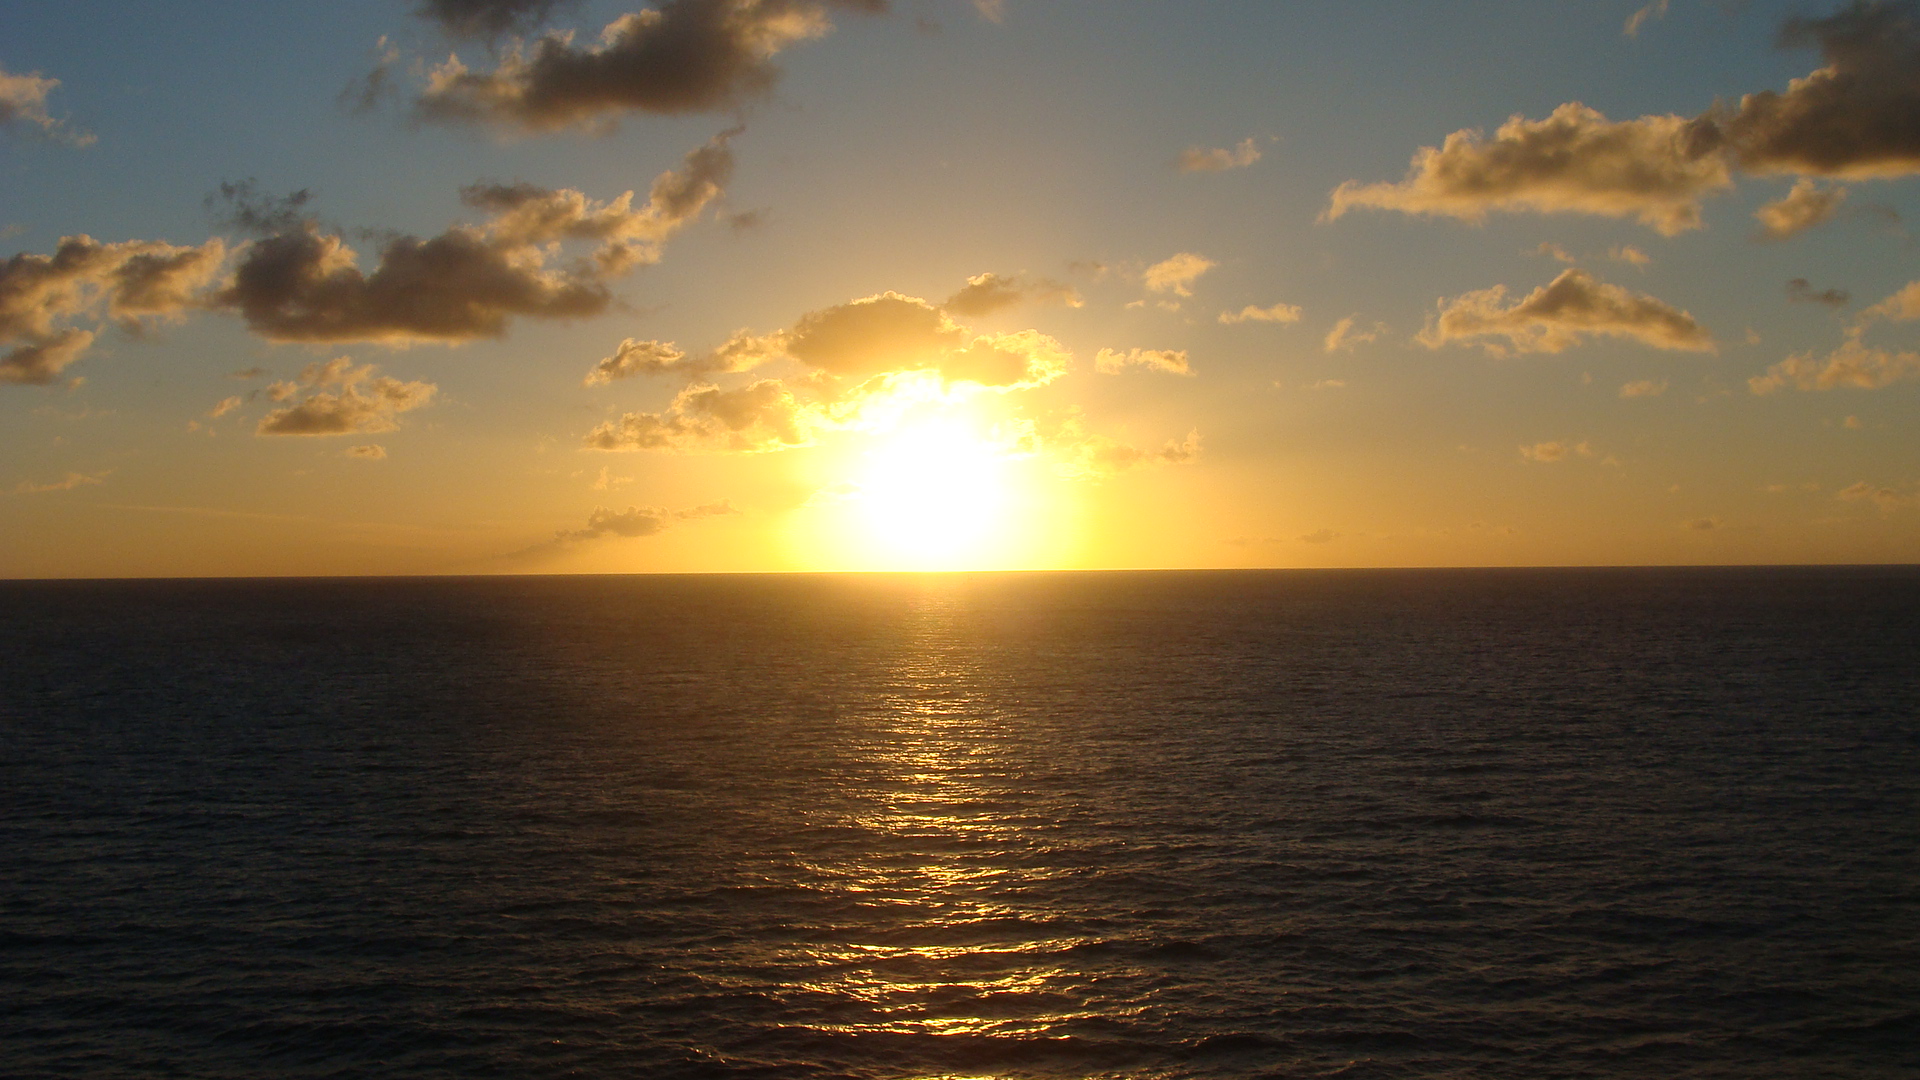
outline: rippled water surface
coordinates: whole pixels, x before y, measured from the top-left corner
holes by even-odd
[[[1221,573],[0,584],[0,1073],[12,1077],[1920,1077],[1920,571],[1864,570]]]

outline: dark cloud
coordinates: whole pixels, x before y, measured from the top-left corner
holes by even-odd
[[[82,235],[62,238],[52,255],[19,253],[0,264],[0,345],[12,345],[0,364],[0,382],[46,384],[82,354],[95,338],[94,332],[62,324],[80,320],[114,319],[129,331],[139,331],[142,319],[175,319],[202,305],[206,290],[227,255],[223,242],[215,238],[198,247],[179,247],[161,242],[137,241],[102,243]]]
[[[1663,350],[1714,351],[1712,336],[1687,313],[1654,298],[1599,281],[1581,269],[1570,269],[1511,305],[1503,305],[1507,290],[1502,285],[1465,294],[1444,305],[1438,316],[1417,338],[1423,344],[1435,349],[1449,342],[1476,340],[1493,352],[1559,352],[1592,335],[1629,338]],[[1505,346],[1485,340],[1496,337],[1506,338]]]
[[[1816,291],[1806,278],[1797,278],[1789,281],[1786,286],[1786,294],[1789,302],[1819,304],[1837,308],[1845,306],[1850,301],[1850,294],[1846,291],[1834,288]]]
[[[1669,115],[1614,122],[1579,103],[1564,103],[1543,121],[1512,117],[1490,140],[1473,130],[1456,131],[1438,148],[1422,148],[1402,182],[1383,184],[1342,183],[1334,192],[1325,217],[1336,218],[1359,206],[1480,221],[1490,211],[1574,212],[1636,219],[1667,235],[1699,227],[1702,199],[1730,186],[1733,166],[1752,172],[1847,178],[1892,177],[1920,173],[1920,5],[1911,0],[1857,0],[1830,17],[1787,19],[1781,33],[1782,46],[1818,48],[1825,66],[1790,83],[1786,91],[1747,93],[1736,105],[1716,107],[1694,118]],[[1804,182],[1757,214],[1768,236],[1789,236],[1831,218],[1846,192]]]
[[[250,178],[240,181],[222,181],[216,193],[206,196],[205,205],[218,225],[253,236],[269,236],[301,229],[313,220],[307,205],[315,198],[309,189],[302,189],[283,196],[270,196],[259,191],[256,180]]]
[[[664,0],[658,6],[621,16],[603,30],[595,44],[576,47],[572,34],[549,32],[530,45],[510,47],[493,71],[472,71],[456,57],[433,69],[415,108],[424,119],[455,122],[481,122],[538,131],[577,126],[604,127],[613,117],[628,111],[673,114],[729,109],[769,92],[779,73],[771,58],[791,44],[828,33],[831,8],[870,12],[885,10],[885,0]]]
[[[86,331],[70,328],[32,342],[14,347],[0,357],[0,383],[39,385],[52,384],[65,368],[79,358],[92,343],[95,335]]]
[[[463,190],[463,200],[494,215],[482,226],[458,226],[429,239],[401,235],[386,242],[371,273],[360,270],[357,255],[338,234],[326,233],[310,221],[251,244],[217,303],[239,312],[252,330],[274,341],[337,342],[455,342],[503,335],[512,317],[561,318],[599,315],[611,302],[607,279],[659,259],[662,243],[717,198],[732,166],[725,133],[687,156],[684,169],[657,177],[646,205],[633,209],[631,191],[607,203],[596,203],[578,191],[546,189],[524,184],[480,184]],[[599,245],[591,256],[553,269],[551,243],[582,239]]]
[[[1765,91],[1744,96],[1736,109],[1717,116],[1742,167],[1759,172],[1784,172],[1843,177],[1899,176],[1920,172],[1920,7],[1911,2],[1869,2],[1858,0],[1835,14],[1821,19],[1788,18],[1780,35],[1783,47],[1817,47],[1826,65],[1791,83],[1784,93]]]
[[[579,0],[426,0],[414,11],[419,17],[436,22],[451,37],[492,41],[507,35],[528,33],[547,23],[558,8],[577,6]]]

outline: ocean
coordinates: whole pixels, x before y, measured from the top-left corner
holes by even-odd
[[[1449,1078],[1920,1077],[1920,568],[1779,568],[5,582],[0,587],[0,1068],[5,1077],[1005,1078],[1445,1077]]]

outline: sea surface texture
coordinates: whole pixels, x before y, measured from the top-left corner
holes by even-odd
[[[1761,1078],[1920,1077],[1920,571],[1909,569],[1201,573],[0,583],[0,1074],[9,1077],[1172,1078],[1176,1077]]]

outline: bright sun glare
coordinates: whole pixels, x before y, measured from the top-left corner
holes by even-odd
[[[1014,481],[1007,448],[981,435],[969,421],[956,417],[935,415],[906,422],[873,443],[858,459],[848,492],[849,523],[873,568],[919,570],[963,569],[997,562],[1007,544]]]

